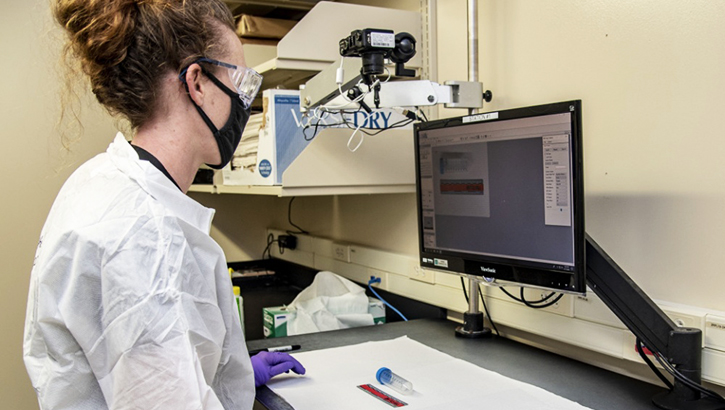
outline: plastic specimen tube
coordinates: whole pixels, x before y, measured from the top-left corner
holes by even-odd
[[[385,367],[381,367],[377,372],[376,377],[377,381],[383,385],[388,386],[394,390],[402,394],[407,395],[413,393],[413,387],[412,383],[400,376],[394,373],[389,369]]]

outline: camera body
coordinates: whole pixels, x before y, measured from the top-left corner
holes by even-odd
[[[344,57],[362,57],[361,75],[367,81],[375,75],[379,75],[385,73],[384,61],[386,57],[396,64],[396,75],[411,75],[409,74],[397,74],[398,65],[402,71],[403,64],[411,59],[416,53],[415,46],[416,40],[411,34],[403,32],[396,34],[390,29],[365,29],[352,31],[351,35],[339,41],[340,55]]]
[[[392,30],[370,29],[354,30],[351,35],[339,41],[341,56],[348,57],[362,57],[366,54],[371,53],[380,53],[384,55],[390,53],[395,47],[395,35]]]

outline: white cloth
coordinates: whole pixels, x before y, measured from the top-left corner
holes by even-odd
[[[294,335],[362,326],[374,325],[373,315],[368,312],[369,301],[364,288],[345,278],[328,271],[322,271],[315,276],[313,283],[298,294],[298,295],[288,307],[296,309],[296,315],[289,320],[287,327],[288,335]]]
[[[24,360],[42,409],[252,409],[255,393],[253,371],[240,325],[223,251],[208,234],[214,212],[188,197],[150,163],[141,160],[120,132],[106,152],[95,157],[75,171],[60,191],[42,231],[32,271],[25,327]]]

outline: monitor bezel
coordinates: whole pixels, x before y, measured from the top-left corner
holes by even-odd
[[[418,123],[414,124],[414,135],[416,174],[416,190],[419,254],[421,267],[455,274],[478,277],[490,284],[521,286],[582,295],[586,293],[586,271],[583,162],[581,99],[533,106],[495,111]],[[571,113],[572,151],[572,168],[574,240],[574,272],[568,272],[561,270],[527,266],[531,265],[519,260],[451,251],[431,252],[425,248],[423,235],[419,135],[421,131],[474,124],[478,122],[488,123],[553,114]],[[493,268],[497,273],[492,273],[490,268],[483,274],[481,267]]]

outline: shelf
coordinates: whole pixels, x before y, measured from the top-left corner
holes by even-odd
[[[304,61],[275,58],[253,67],[255,70],[263,75],[263,81],[261,89],[269,89],[273,88],[288,89],[297,89],[320,71],[328,67],[330,64],[326,62]]]
[[[192,184],[189,189],[188,192],[209,193],[217,193],[217,190],[216,185],[204,184]]]
[[[224,0],[224,2],[234,15],[247,14],[264,17],[278,18],[297,19],[307,11],[311,9],[319,0]]]
[[[213,185],[192,185],[188,192],[219,194],[232,194],[263,195],[283,197],[306,196],[359,195],[382,194],[415,193],[415,185],[411,184],[404,184],[402,185],[391,185],[383,186],[379,185],[371,186],[354,186],[303,187],[261,186],[235,186]]]
[[[264,77],[262,89],[277,88],[296,89],[317,73],[339,60],[339,41],[348,36],[352,30],[374,27],[393,29],[397,32],[406,31],[419,40],[421,33],[421,20],[420,13],[416,12],[350,4],[319,1],[279,42],[276,48],[276,57],[252,67]],[[420,68],[422,63],[421,55],[417,55],[405,65],[412,68]],[[282,5],[287,2],[273,2]]]
[[[415,192],[415,159],[412,129],[398,129],[388,130],[374,137],[367,136],[357,152],[351,152],[346,146],[351,133],[349,129],[334,128],[321,131],[290,165],[282,175],[282,185],[272,186],[224,185],[194,185],[189,191],[222,194],[243,194],[285,196],[309,196],[408,193]],[[221,182],[221,177],[214,180]]]

